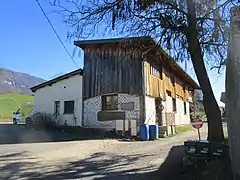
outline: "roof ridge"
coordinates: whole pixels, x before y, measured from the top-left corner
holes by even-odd
[[[46,86],[49,86],[60,81],[76,75],[79,74],[79,75],[83,75],[83,69],[80,68],[78,69],[65,74],[59,76],[48,81],[46,81],[42,83],[30,88],[33,91],[31,92],[35,92],[37,90]]]

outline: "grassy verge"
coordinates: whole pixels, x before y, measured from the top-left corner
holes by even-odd
[[[176,126],[176,131],[177,133],[181,133],[189,131],[193,129],[194,128],[190,125],[185,125],[183,126]]]
[[[11,118],[13,114],[13,112],[17,110],[21,105],[22,103],[27,102],[33,102],[34,97],[29,95],[20,94],[14,93],[0,93],[0,122],[2,118],[3,120],[7,119],[9,117]]]

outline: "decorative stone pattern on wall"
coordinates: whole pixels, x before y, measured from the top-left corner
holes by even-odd
[[[114,129],[116,125],[116,121],[98,121],[97,118],[98,113],[101,109],[101,96],[96,96],[98,97],[95,97],[88,99],[84,101],[84,125],[85,127],[100,128],[105,128]]]
[[[124,103],[129,103],[133,102],[134,104],[134,110],[130,110],[126,111],[126,119],[139,119],[140,104],[139,100],[139,96],[135,95],[123,94],[118,94],[118,98],[119,110],[121,110],[121,104]]]
[[[86,100],[84,102],[84,125],[85,127],[104,128],[112,129],[116,128],[118,130],[123,130],[123,120],[109,121],[98,121],[97,119],[97,115],[100,110],[101,112],[101,96],[97,96]],[[129,110],[125,111],[126,115],[125,127],[125,131],[129,129],[128,125],[130,120],[131,130],[131,131],[134,136],[137,132],[137,125],[140,118],[140,100],[139,96],[135,95],[126,94],[120,93],[122,94],[118,94],[118,109],[121,110],[121,104],[124,103],[129,103],[133,102],[134,104],[134,110]]]
[[[121,104],[124,103],[129,103],[133,102],[134,104],[134,110],[129,110],[125,111],[126,115],[125,126],[125,130],[128,130],[130,124],[131,131],[131,135],[137,135],[139,122],[140,118],[140,97],[136,95],[124,94],[120,94],[118,95],[119,105],[119,109],[121,109]],[[117,121],[116,129],[119,130],[123,130],[123,121],[121,120],[122,121]]]

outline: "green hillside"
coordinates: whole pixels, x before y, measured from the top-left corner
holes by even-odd
[[[33,96],[21,94],[13,93],[0,93],[0,117],[12,117],[14,111],[16,111],[18,107],[19,108],[22,103],[29,102],[33,102],[34,98]]]

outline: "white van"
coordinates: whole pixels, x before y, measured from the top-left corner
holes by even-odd
[[[26,118],[32,115],[33,111],[33,104],[30,102],[26,102],[28,103],[24,103],[14,112],[13,113],[13,124],[25,123]]]
[[[13,124],[18,124],[20,122],[21,116],[20,108],[18,108],[16,112],[13,112]]]

